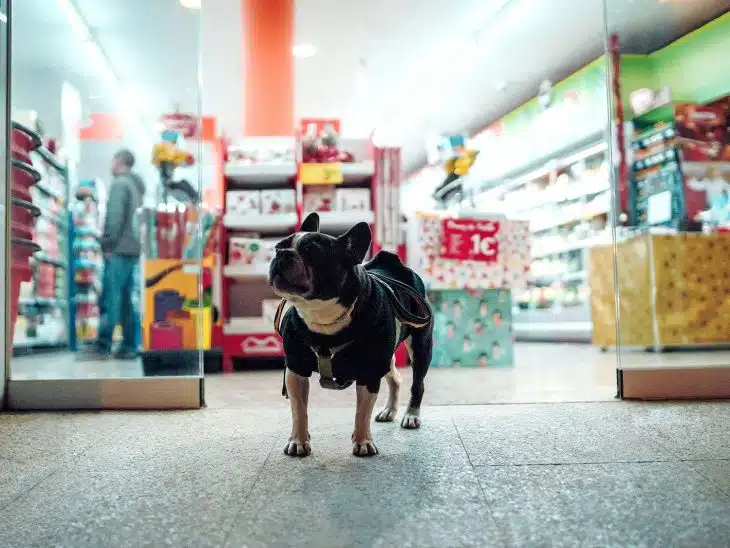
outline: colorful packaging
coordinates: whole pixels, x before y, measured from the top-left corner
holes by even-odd
[[[261,212],[266,215],[271,214],[294,213],[296,205],[295,191],[292,189],[277,189],[273,190],[261,190]]]
[[[272,241],[259,238],[241,237],[232,237],[229,241],[229,257],[228,264],[232,266],[247,266],[268,264],[273,257],[274,251],[274,244]]]
[[[370,189],[364,188],[338,188],[335,192],[336,195],[335,206],[336,211],[367,211],[371,210],[371,193]]]
[[[261,213],[261,191],[243,190],[235,190],[226,192],[226,212],[241,215],[257,214]]]
[[[335,189],[329,185],[313,185],[305,187],[303,197],[303,209],[306,213],[315,212],[327,212],[335,210],[335,204],[336,196]]]

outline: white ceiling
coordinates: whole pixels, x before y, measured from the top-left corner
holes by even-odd
[[[428,130],[450,133],[476,131],[535,95],[542,79],[559,80],[602,54],[604,46],[603,3],[599,0],[311,0],[298,0],[296,14],[296,42],[314,44],[318,50],[314,58],[296,59],[296,116],[333,116],[342,119],[344,133],[366,135],[375,127],[403,142],[406,170],[417,168],[425,161],[424,136]],[[200,13],[181,8],[176,0],[73,0],[95,35],[138,112],[151,118],[178,105],[184,110],[196,111],[198,103]],[[86,99],[89,111],[114,111],[117,107],[78,39],[72,34],[57,0],[22,0],[14,2],[12,18],[14,71],[37,69],[54,71],[75,83]],[[653,0],[607,0],[609,29],[620,31],[624,52],[651,52],[730,8],[730,0],[676,0],[668,4]],[[217,56],[231,56],[230,70],[235,76],[241,64],[223,45]],[[239,0],[203,0],[207,2],[235,2]],[[221,105],[216,111],[227,112],[227,105]],[[240,25],[240,18],[229,24]]]

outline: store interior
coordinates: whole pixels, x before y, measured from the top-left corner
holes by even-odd
[[[274,242],[297,229],[306,213],[319,212],[323,231],[337,236],[359,221],[371,225],[372,251],[392,250],[425,279],[434,311],[436,341],[431,377],[437,403],[608,400],[617,396],[616,367],[673,367],[730,364],[730,267],[728,263],[730,215],[730,77],[719,68],[730,46],[730,3],[714,1],[605,0],[599,1],[464,0],[457,8],[437,0],[349,2],[322,0],[296,3],[290,65],[293,88],[292,111],[271,107],[280,97],[273,91],[252,111],[243,100],[255,73],[240,47],[245,30],[239,2],[197,3],[191,0],[26,0],[13,3],[11,15],[12,218],[12,380],[120,378],[206,374],[229,397],[267,401],[280,395],[283,348],[272,326],[279,302],[265,281]],[[88,359],[103,315],[104,256],[101,245],[114,154],[129,148],[145,187],[143,209],[134,215],[143,249],[130,307],[140,352],[136,359]],[[444,247],[454,231],[465,231],[494,243],[474,251]],[[287,130],[264,133],[279,117]],[[407,366],[406,352],[398,349],[397,365]]]

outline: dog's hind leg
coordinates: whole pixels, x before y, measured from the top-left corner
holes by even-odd
[[[409,355],[413,372],[413,379],[411,389],[411,395],[407,410],[401,421],[401,428],[412,429],[420,428],[421,424],[420,415],[420,409],[424,391],[424,381],[430,365],[432,357],[433,333],[433,326],[429,325],[421,329],[414,330],[412,334],[406,341],[406,345]]]
[[[390,422],[394,420],[397,413],[398,406],[399,392],[401,381],[400,374],[396,367],[395,360],[395,356],[393,356],[390,369],[385,378],[388,386],[388,393],[386,405],[375,417],[375,422]]]

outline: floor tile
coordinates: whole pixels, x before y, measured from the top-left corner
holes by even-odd
[[[730,460],[709,460],[707,461],[690,461],[686,463],[690,467],[727,494],[730,495]]]
[[[16,413],[0,414],[0,457],[21,462],[35,462],[46,460],[56,463],[77,456],[87,448],[102,440],[107,439],[115,431],[130,420],[132,414],[109,412],[72,412],[68,413]]]
[[[277,446],[242,509],[236,526],[229,537],[227,546],[316,546],[320,547],[363,546],[501,546],[501,536],[490,515],[477,481],[451,422],[442,417],[433,419],[419,431],[405,431],[396,424],[374,425],[373,433],[380,450],[380,455],[369,459],[359,459],[350,454],[348,441],[351,431],[349,424],[340,424],[313,436],[313,455],[305,459],[292,458],[283,454],[283,441]]]
[[[141,432],[135,438],[132,431],[122,432],[120,436],[87,452],[80,458],[66,465],[0,513],[0,546],[70,546],[79,547],[118,546],[220,546],[231,527],[241,502],[246,496],[272,448],[272,434],[257,435],[253,430],[236,434],[202,436],[193,430],[188,436],[179,435],[173,426],[171,435],[165,427],[152,434]]]
[[[475,465],[542,464],[659,461],[674,460],[673,456],[642,431],[632,426],[620,412],[621,403],[591,404],[578,404],[546,404],[466,407],[454,408],[454,420],[470,458]]]
[[[0,511],[17,498],[23,495],[56,470],[59,465],[44,461],[38,463],[30,462],[21,462],[0,458]]]
[[[730,401],[720,401],[716,402],[682,402],[624,403],[621,410],[631,423],[651,435],[655,440],[678,458],[690,460],[713,459],[730,459]]]
[[[485,467],[476,469],[495,520],[505,532],[509,546],[726,546],[730,536],[730,498],[681,462],[666,463],[634,463]]]

